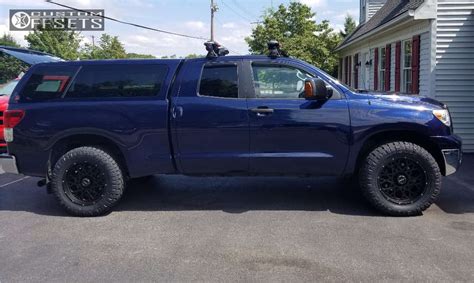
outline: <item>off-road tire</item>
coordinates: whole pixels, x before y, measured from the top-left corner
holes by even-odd
[[[436,200],[440,192],[441,186],[441,175],[439,167],[433,156],[425,149],[415,144],[407,142],[392,142],[380,146],[371,151],[362,164],[359,174],[359,182],[362,192],[365,197],[376,209],[385,214],[393,216],[414,216],[419,215],[433,204]],[[383,193],[383,189],[380,185],[380,175],[382,171],[391,161],[405,158],[414,161],[424,173],[426,184],[424,191],[421,195],[411,203],[405,203],[401,205],[391,200]]]
[[[123,194],[125,186],[124,177],[119,165],[117,161],[108,153],[101,149],[93,147],[80,147],[72,150],[63,155],[55,164],[52,173],[51,187],[54,195],[69,214],[76,216],[85,217],[99,216],[110,212],[113,206],[117,204]],[[67,186],[66,178],[68,173],[71,168],[76,168],[77,164],[85,164],[94,166],[100,170],[102,177],[103,184],[100,195],[97,200],[85,205],[85,204],[71,196]]]

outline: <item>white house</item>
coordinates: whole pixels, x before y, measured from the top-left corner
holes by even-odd
[[[474,152],[474,0],[360,0],[360,25],[336,48],[341,56],[339,72],[339,80],[357,89],[422,95],[438,99],[448,105],[454,122],[455,132],[463,138],[465,152]]]

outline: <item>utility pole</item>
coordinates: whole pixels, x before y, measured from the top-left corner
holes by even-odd
[[[94,49],[95,46],[95,36],[94,35],[90,36],[92,37],[92,45]]]
[[[214,15],[218,10],[218,8],[217,4],[214,3],[214,0],[211,0],[211,36],[210,40],[213,41],[214,41]]]

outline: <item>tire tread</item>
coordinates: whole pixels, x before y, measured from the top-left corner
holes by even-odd
[[[62,207],[69,213],[76,216],[89,217],[102,215],[110,211],[113,206],[119,201],[123,194],[125,185],[124,177],[121,169],[117,161],[109,154],[103,150],[95,147],[84,146],[73,149],[62,156],[55,164],[52,174],[52,191]],[[62,188],[63,173],[64,167],[68,161],[85,156],[87,156],[99,159],[106,165],[110,181],[111,182],[109,191],[107,190],[108,195],[93,205],[85,207],[81,207],[71,201],[61,192]]]
[[[436,200],[440,192],[441,184],[441,173],[438,164],[432,155],[425,149],[418,145],[413,143],[399,141],[401,142],[393,142],[381,145],[370,152],[361,168],[359,178],[359,183],[364,197],[378,210],[389,215],[396,216],[410,216],[419,215],[433,204]],[[380,196],[378,186],[375,185],[377,181],[376,171],[378,167],[386,156],[402,152],[417,156],[428,163],[434,177],[429,197],[421,202],[417,202],[413,205],[406,206],[402,210],[400,206],[394,205]]]

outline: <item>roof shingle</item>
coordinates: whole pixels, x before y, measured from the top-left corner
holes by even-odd
[[[358,26],[354,32],[347,36],[344,41],[340,44],[338,48],[340,48],[348,44],[356,39],[386,23],[396,18],[401,15],[410,10],[415,10],[423,4],[424,0],[391,0],[386,2],[386,3],[370,20],[363,24]]]

